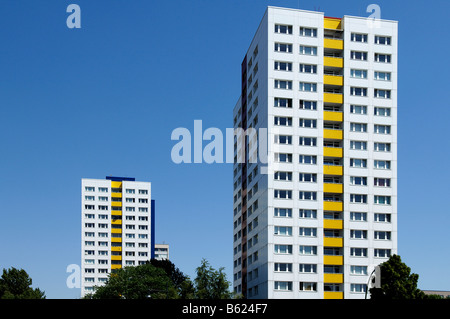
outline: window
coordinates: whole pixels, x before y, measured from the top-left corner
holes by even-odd
[[[100,196],[98,197],[99,201],[106,202],[108,201],[108,197],[102,196]]]
[[[374,149],[375,151],[384,152],[390,152],[391,150],[391,144],[389,143],[381,143],[375,142],[374,145]]]
[[[276,61],[274,63],[274,70],[285,71],[292,71],[292,63],[288,62],[284,62]]]
[[[299,72],[304,73],[309,73],[316,74],[317,72],[317,65],[307,64],[300,64],[299,67]]]
[[[391,196],[388,196],[374,195],[374,204],[385,205],[391,205]]]
[[[279,281],[275,281],[274,284],[274,288],[275,290],[286,291],[292,291],[292,282]]]
[[[311,92],[316,92],[317,90],[317,85],[316,83],[304,82],[300,82],[299,85],[299,89],[300,91]]]
[[[353,60],[367,61],[367,52],[357,51],[351,51],[350,54],[350,58]]]
[[[374,110],[374,115],[376,116],[380,116],[389,117],[391,115],[390,108],[380,107],[375,107]]]
[[[126,193],[129,194],[135,194],[135,190],[133,189],[126,189]]]
[[[391,45],[391,37],[389,36],[375,36],[375,44],[387,45]]]
[[[374,168],[379,169],[383,169],[390,170],[391,163],[390,161],[382,160],[374,160]]]
[[[292,209],[290,208],[274,208],[274,217],[280,217],[291,218],[292,216]]]
[[[126,198],[126,202],[129,203],[134,203],[135,202],[135,198]]]
[[[367,257],[367,248],[350,248],[350,255],[353,257]]]
[[[275,153],[275,161],[278,162],[288,163],[292,163],[292,154],[286,153]]]
[[[299,199],[302,200],[310,200],[314,201],[317,200],[317,192],[309,191],[300,191],[299,194]]]
[[[313,291],[313,292],[317,291],[317,283],[315,282],[299,282],[299,287],[300,291]]]
[[[108,193],[108,188],[106,187],[100,187],[98,188],[99,192],[106,193]]]
[[[108,210],[108,206],[100,205],[98,207],[99,210],[104,210],[104,211]]]
[[[379,125],[375,124],[374,127],[374,133],[381,134],[391,134],[391,126],[389,125]]]
[[[350,220],[355,221],[367,221],[367,213],[363,212],[350,212]]]
[[[350,230],[350,238],[355,239],[367,239],[367,230]]]
[[[292,117],[285,117],[275,116],[274,119],[274,125],[281,126],[292,126]]]
[[[374,57],[374,61],[376,62],[385,63],[391,63],[391,55],[389,54],[385,54],[375,53]]]
[[[317,138],[313,137],[299,137],[299,145],[306,146],[316,146],[317,142]]]
[[[292,181],[292,172],[290,172],[278,171],[274,173],[274,180],[285,181]]]
[[[299,163],[304,164],[313,164],[313,165],[317,164],[317,156],[313,155],[299,155]]]
[[[351,33],[351,41],[356,42],[368,43],[367,42],[368,35],[366,34],[355,33]]]
[[[299,272],[302,273],[317,273],[317,265],[315,264],[299,264]]]
[[[276,33],[285,34],[292,34],[292,26],[290,25],[285,25],[275,24],[275,28],[274,32]]]
[[[282,43],[275,43],[274,48],[275,51],[278,52],[292,53],[292,44]]]
[[[317,174],[311,173],[299,173],[299,182],[309,182],[316,183],[317,181]]]
[[[291,199],[292,197],[292,191],[290,190],[279,190],[275,189],[274,192],[274,198],[283,199]]]
[[[279,144],[284,144],[291,145],[292,143],[292,136],[288,135],[275,135],[274,138],[275,139],[274,143]]]
[[[299,209],[299,218],[317,219],[317,210],[305,209]]]
[[[391,232],[389,231],[375,231],[374,234],[374,239],[379,240],[391,240]]]
[[[355,150],[366,150],[367,148],[367,142],[363,141],[350,141],[350,149]]]
[[[367,266],[365,266],[351,265],[350,272],[353,275],[367,275]]]
[[[353,96],[361,96],[366,97],[367,95],[367,88],[357,87],[350,87],[350,94]]]
[[[94,192],[95,191],[95,187],[86,186],[85,189],[86,192]]]
[[[293,90],[292,89],[292,81],[286,80],[275,80],[274,83],[274,88],[279,89]]]
[[[299,253],[302,255],[317,255],[317,246],[310,246],[300,245],[299,248]]]
[[[391,255],[391,250],[389,249],[374,249],[374,257],[387,258],[389,258]]]
[[[85,196],[85,200],[88,201],[94,201],[95,200],[95,196]]]
[[[354,293],[365,293],[367,288],[367,285],[365,284],[351,284],[351,292]]]
[[[376,80],[387,81],[391,81],[391,72],[385,72],[375,71],[374,74],[374,79]]]
[[[146,190],[140,189],[139,192],[139,194],[147,195],[148,194],[148,190]]]
[[[274,235],[287,236],[292,236],[292,227],[284,226],[274,226]]]
[[[374,220],[375,222],[379,222],[390,223],[391,221],[391,214],[385,213],[375,213],[374,216]]]
[[[353,203],[359,203],[366,204],[367,202],[367,195],[361,194],[350,194],[350,202]]]
[[[126,207],[126,211],[129,212],[134,212],[135,211],[135,207]]]
[[[391,97],[391,92],[390,90],[374,89],[374,97],[377,98],[390,99]]]
[[[275,107],[292,108],[292,99],[284,98],[275,98],[274,101],[274,105]]]
[[[315,119],[308,119],[300,118],[299,121],[299,126],[305,128],[316,128],[317,126],[317,120]]]
[[[317,230],[316,228],[306,227],[300,227],[299,230],[299,236],[310,237],[317,237]]]
[[[94,210],[95,209],[95,205],[85,205],[85,210]]]
[[[367,160],[365,159],[351,158],[350,161],[350,165],[351,167],[360,168],[367,168]]]
[[[274,245],[274,253],[281,254],[292,254],[292,245],[276,245],[278,244]]]
[[[366,115],[367,113],[367,106],[361,105],[350,105],[350,113],[355,114],[359,114]]]
[[[300,54],[305,55],[311,55],[316,56],[317,54],[317,47],[313,46],[308,46],[300,45],[299,52]]]
[[[353,185],[358,185],[367,186],[367,177],[351,176],[350,177],[350,184]]]
[[[300,36],[313,37],[317,37],[317,30],[316,28],[300,27]]]
[[[274,271],[277,272],[292,272],[292,263],[274,263]]]
[[[317,110],[317,102],[315,101],[300,100],[300,109],[307,110]]]
[[[353,78],[367,79],[367,70],[357,69],[351,69],[350,72],[350,76]]]
[[[363,123],[350,123],[350,131],[355,132],[367,132],[367,124]]]

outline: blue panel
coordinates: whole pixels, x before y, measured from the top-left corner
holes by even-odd
[[[106,176],[107,181],[108,180],[115,181],[135,181],[135,178],[127,177],[120,177]]]

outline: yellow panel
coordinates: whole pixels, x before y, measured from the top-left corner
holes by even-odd
[[[122,211],[112,211],[111,213],[113,220],[114,218],[114,216],[122,216]]]
[[[323,156],[328,157],[343,157],[343,150],[342,148],[328,147],[324,147],[323,150]]]
[[[122,224],[122,219],[118,219],[114,220],[114,218],[111,222],[111,224],[120,225]]]
[[[120,265],[111,265],[111,269],[119,269],[123,267]]]
[[[342,122],[343,120],[343,114],[342,112],[324,111],[324,121],[329,121]]]
[[[122,193],[112,193],[111,196],[114,197],[118,198],[122,198]]]
[[[324,93],[324,103],[331,103],[342,104],[343,102],[343,94],[337,93]]]
[[[324,41],[324,47],[327,48],[342,50],[343,50],[344,47],[343,40],[339,39],[333,39],[325,38]]]
[[[121,207],[122,206],[122,202],[111,202],[111,206],[117,207]]]
[[[338,219],[324,219],[323,224],[323,228],[332,229],[343,229],[343,221]]]
[[[342,76],[328,75],[325,74],[324,77],[324,84],[327,85],[332,85],[343,86],[343,78]]]
[[[324,187],[323,189],[324,193],[343,193],[343,186],[342,184],[332,183],[324,183]]]
[[[117,242],[115,243],[122,242],[122,238],[120,237],[112,237],[111,240],[111,242]]]
[[[325,273],[324,276],[324,282],[327,283],[343,283],[343,274],[333,274]]]
[[[343,256],[342,256],[324,255],[323,260],[324,260],[324,264],[329,265],[343,265]]]
[[[342,140],[343,138],[343,132],[342,130],[332,129],[324,129],[324,138],[327,139],[335,139]]]
[[[324,66],[327,67],[332,67],[343,68],[344,65],[343,58],[335,57],[331,57],[325,56],[324,59]]]
[[[122,186],[122,182],[116,181],[111,181],[111,187],[114,188],[121,188]]]
[[[324,246],[329,247],[343,247],[343,240],[342,238],[324,237],[323,244],[324,242]]]
[[[325,18],[324,19],[324,28],[327,29],[341,30],[342,28],[342,26],[341,19]]]
[[[343,175],[343,167],[341,166],[328,165],[324,165],[323,174],[326,175]]]
[[[112,257],[111,255],[111,260],[122,260],[122,256],[117,256],[113,255]]]
[[[343,211],[343,203],[341,202],[328,201],[324,201],[323,204],[323,209],[326,211]]]
[[[118,247],[114,246],[115,247],[111,247],[111,251],[122,251],[122,247]]]
[[[324,299],[343,299],[343,292],[333,292],[328,291],[324,292]]]
[[[119,234],[122,233],[122,229],[120,228],[112,228],[111,231],[111,233]]]

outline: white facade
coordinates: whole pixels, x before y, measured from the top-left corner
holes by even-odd
[[[131,178],[126,179],[116,178],[108,179],[103,180],[97,179],[82,179],[82,207],[81,220],[82,224],[81,253],[81,296],[94,292],[94,286],[102,285],[107,279],[109,274],[115,269],[130,266],[136,266],[149,261],[154,253],[154,230],[152,230],[152,217],[154,213],[151,197],[151,184],[147,182],[138,182]]]
[[[388,256],[397,253],[397,22],[383,20],[374,22],[365,18],[345,16],[341,19],[325,18],[323,13],[291,9],[268,7],[247,53],[242,66],[243,90],[233,112],[234,128],[268,128],[268,165],[261,163],[234,164],[234,290],[251,298],[364,298],[368,278],[375,266],[387,260]],[[235,139],[235,159],[242,150],[241,136]],[[255,144],[248,146],[248,155],[253,155],[257,148]]]

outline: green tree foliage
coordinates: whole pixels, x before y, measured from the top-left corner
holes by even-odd
[[[0,299],[45,299],[45,293],[38,288],[31,288],[32,280],[24,269],[19,270],[13,267],[9,269],[3,269],[3,273],[0,279]]]
[[[202,258],[201,264],[196,270],[196,277],[194,281],[195,285],[195,297],[198,299],[230,299],[232,295],[229,290],[230,282],[226,279],[226,275],[224,272],[224,268],[222,267],[217,270],[210,266],[209,262]]]
[[[384,299],[422,299],[426,298],[424,293],[416,287],[417,286],[419,275],[412,273],[410,268],[406,264],[402,262],[399,255],[392,255],[388,260],[380,265],[381,271],[381,288],[370,288],[371,299],[377,300]]]

